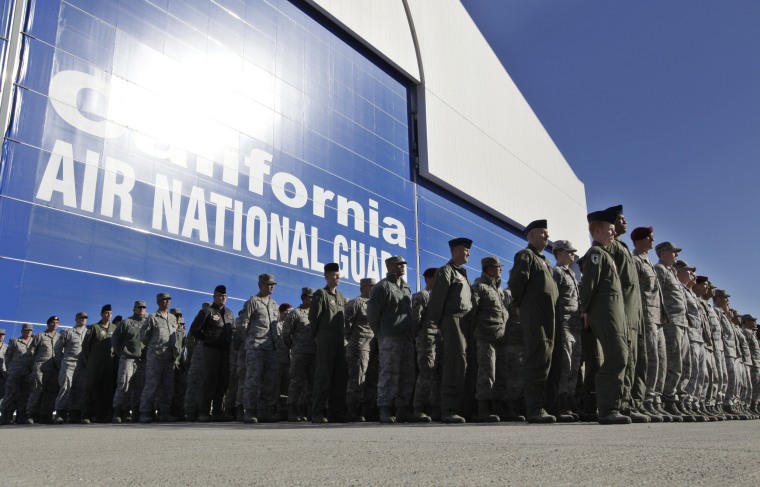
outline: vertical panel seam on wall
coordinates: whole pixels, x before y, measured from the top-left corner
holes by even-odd
[[[23,12],[26,12],[27,0],[16,0],[13,11],[10,26],[10,31],[5,71],[3,77],[2,94],[0,100],[0,123],[2,123],[3,133],[3,137],[7,136],[7,131],[9,127],[11,107],[11,96],[15,82],[15,78],[20,62],[20,50],[21,28],[26,17]]]
[[[414,155],[417,160],[413,161],[414,165],[413,177],[414,199],[415,243],[415,254],[417,273],[417,290],[423,289],[424,280],[421,277],[423,271],[421,265],[419,223],[419,213],[418,178],[420,150],[419,141],[419,129],[417,113],[420,111],[419,96],[413,96],[413,104],[410,108],[412,112],[412,124],[411,132],[413,136],[417,132],[416,140],[411,141],[417,148]],[[425,77],[416,29],[409,5],[407,0],[401,0],[405,11],[415,51],[420,78],[420,83],[417,88],[424,90],[425,81]]]

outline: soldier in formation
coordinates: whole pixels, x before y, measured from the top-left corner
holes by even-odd
[[[58,332],[59,318],[51,315],[43,331],[34,336],[32,324],[23,324],[20,336],[0,345],[0,424],[20,424],[80,422],[232,421],[248,423],[282,421],[323,423],[374,420],[384,423],[441,421],[447,423],[516,421],[543,422],[589,420],[618,425],[634,422],[699,422],[760,418],[760,353],[756,317],[731,309],[730,296],[679,256],[683,250],[670,241],[655,243],[653,227],[636,227],[630,234],[632,248],[622,238],[629,233],[621,205],[587,215],[593,244],[580,260],[569,240],[557,240],[550,246],[556,265],[550,266],[548,221],[536,220],[524,229],[528,246],[515,255],[506,288],[502,281],[503,263],[497,255],[480,259],[481,274],[471,284],[466,271],[473,242],[465,236],[448,241],[451,259],[440,267],[423,271],[424,288],[414,294],[407,280],[407,260],[401,255],[385,259],[387,274],[380,282],[370,276],[359,280],[359,295],[349,301],[338,289],[341,277],[338,263],[325,264],[323,289],[302,288],[298,307],[274,301],[275,279],[270,273],[258,276],[258,292],[246,301],[236,316],[227,305],[227,287],[216,286],[212,302],[203,305],[186,334],[180,308],[170,308],[171,296],[163,291],[156,296],[158,309],[148,316],[145,301],[135,301],[132,314],[123,321],[112,319],[111,305],[103,305],[98,323],[87,326],[88,313],[76,313],[74,326]]]

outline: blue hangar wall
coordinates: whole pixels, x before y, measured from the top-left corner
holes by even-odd
[[[168,291],[190,319],[217,284],[226,283],[233,311],[257,290],[256,277],[263,272],[276,275],[275,299],[297,305],[301,286],[323,286],[322,265],[333,260],[341,264],[344,294],[356,296],[361,277],[383,277],[385,257],[400,254],[410,262],[408,280],[416,291],[420,269],[444,264],[448,258],[447,239],[464,235],[475,239],[470,266],[471,279],[480,274],[479,258],[496,253],[509,265],[514,254],[525,242],[508,227],[427,182],[417,184],[411,149],[410,117],[414,86],[302,2],[283,0],[29,0],[22,22],[20,55],[12,78],[11,111],[3,142],[0,174],[0,325],[8,330],[8,338],[18,335],[22,321],[41,325],[52,314],[60,315],[63,326],[72,324],[75,312],[85,309],[95,322],[102,303],[112,303],[115,314],[130,315],[133,300],[144,299],[152,306],[154,293]],[[7,52],[11,0],[2,2],[3,53]],[[4,70],[12,65],[4,55]]]

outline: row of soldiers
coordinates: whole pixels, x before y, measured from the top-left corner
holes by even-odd
[[[628,230],[621,206],[589,214],[589,228],[594,244],[581,260],[570,242],[558,239],[551,247],[557,264],[553,268],[544,254],[550,241],[545,219],[526,226],[527,248],[516,254],[507,289],[501,287],[502,264],[495,255],[481,259],[482,275],[470,283],[465,268],[473,241],[461,237],[450,241],[451,260],[444,266],[424,271],[425,288],[413,295],[405,279],[407,262],[397,255],[386,260],[387,274],[383,280],[361,279],[360,295],[348,301],[337,288],[340,282],[339,264],[326,264],[323,289],[302,288],[301,302],[296,308],[274,301],[275,279],[270,273],[258,276],[258,293],[246,301],[236,318],[226,304],[226,286],[216,286],[211,303],[204,304],[186,333],[181,309],[172,307],[169,293],[157,294],[157,311],[148,315],[145,301],[136,301],[131,317],[114,324],[110,304],[101,308],[101,321],[87,326],[87,313],[76,314],[76,327],[57,333],[58,317],[49,318],[46,331],[32,337],[32,325],[23,325],[21,338],[13,339],[1,356],[5,392],[0,409],[0,422],[8,423],[16,412],[16,423],[158,421],[241,421],[246,423],[309,420],[315,423],[378,420],[382,423],[407,422],[523,421],[536,422],[595,420],[605,424],[658,421],[700,421],[756,417],[760,412],[760,359],[755,318],[729,309],[728,295],[677,256],[681,250],[668,241],[656,245],[657,265],[647,259],[654,242],[653,227],[639,227],[632,232],[633,251],[620,239]]]

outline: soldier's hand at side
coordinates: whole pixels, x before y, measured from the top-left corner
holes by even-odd
[[[588,317],[588,313],[582,313],[581,316],[583,320],[583,325],[584,329],[588,330],[589,328]]]

